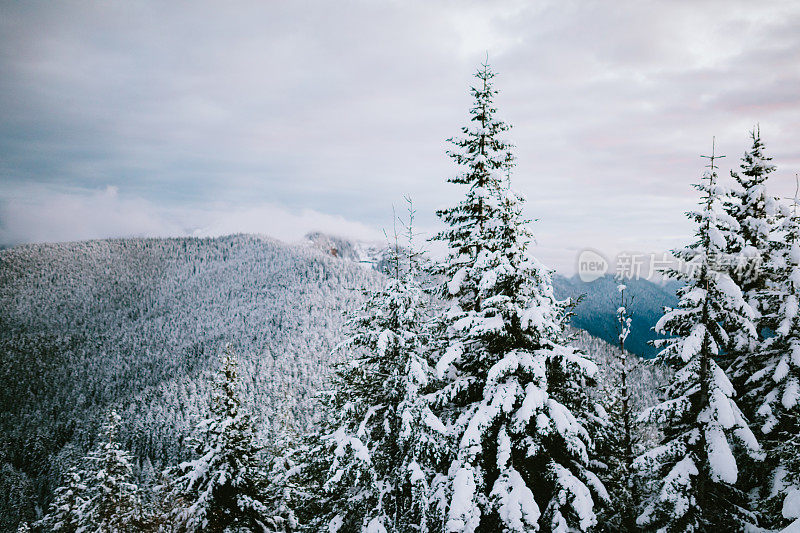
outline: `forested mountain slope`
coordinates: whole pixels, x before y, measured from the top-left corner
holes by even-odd
[[[361,288],[377,287],[383,276],[364,263],[330,255],[329,245],[289,245],[266,237],[237,235],[217,238],[128,239],[20,246],[0,251],[0,487],[9,488],[0,504],[0,531],[5,513],[15,514],[14,508],[33,509],[32,501],[45,502],[61,473],[94,442],[105,411],[113,405],[122,416],[121,440],[138,458],[138,474],[144,478],[184,456],[183,440],[208,399],[209,375],[217,370],[223,346],[229,342],[240,356],[243,384],[263,436],[269,438],[277,430],[294,428],[299,432],[311,427],[315,414],[314,397],[327,378],[332,349],[343,339],[342,327],[347,312],[357,309],[362,301]],[[602,365],[614,348],[581,332],[576,343],[589,349]],[[645,369],[639,384],[648,401],[654,401],[661,372]]]
[[[36,481],[36,492],[46,494],[60,469],[94,441],[103,411],[114,404],[123,416],[122,440],[139,458],[150,457],[156,467],[181,457],[181,441],[202,403],[208,400],[207,374],[216,369],[223,344],[230,343],[241,357],[243,384],[266,434],[276,425],[296,425],[300,430],[308,426],[313,410],[308,407],[327,374],[330,351],[339,340],[345,311],[359,307],[362,287],[371,287],[381,276],[375,271],[321,254],[311,246],[290,246],[268,238],[238,235],[213,239],[133,239],[22,246],[0,252],[0,348],[3,382],[0,391],[0,453],[15,469],[4,468],[5,477],[25,486],[19,472]]]

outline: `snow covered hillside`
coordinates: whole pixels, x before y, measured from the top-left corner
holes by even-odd
[[[289,246],[268,238],[238,235],[213,239],[135,239],[24,246],[0,251],[0,344],[3,384],[0,388],[0,426],[2,463],[0,486],[20,485],[42,497],[49,492],[61,469],[94,442],[104,411],[115,404],[122,416],[121,441],[139,458],[149,457],[156,468],[180,457],[184,436],[208,396],[208,374],[217,368],[222,347],[229,342],[241,356],[241,378],[266,434],[279,425],[306,429],[313,415],[312,399],[327,375],[329,352],[339,340],[344,311],[356,308],[361,300],[360,288],[373,286],[380,276],[376,271],[326,256],[309,246]],[[35,485],[27,488],[24,477],[32,479]]]
[[[115,407],[121,416],[120,440],[135,456],[142,477],[182,458],[183,441],[209,395],[209,375],[219,367],[219,357],[228,342],[239,355],[242,381],[264,437],[286,429],[306,430],[314,425],[314,396],[328,377],[331,350],[341,339],[345,312],[356,309],[363,299],[361,288],[377,286],[383,276],[365,264],[331,256],[310,244],[288,245],[266,237],[237,235],[218,238],[130,239],[22,246],[0,251],[0,347],[3,381],[0,393],[0,486],[18,488],[0,500],[0,520],[10,509],[45,502],[63,470],[93,444],[107,408]],[[613,347],[582,333],[577,340],[602,362],[613,353]],[[660,376],[647,369],[641,383],[647,402],[653,401]]]

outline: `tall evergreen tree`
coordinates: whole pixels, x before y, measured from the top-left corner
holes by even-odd
[[[710,170],[696,187],[702,195],[701,210],[688,214],[697,225],[696,242],[674,254],[686,262],[683,268],[676,268],[665,273],[685,283],[678,291],[679,303],[677,308],[668,310],[655,326],[658,332],[674,336],[657,342],[663,349],[658,356],[676,369],[664,401],[644,413],[644,417],[662,426],[664,441],[638,458],[636,463],[656,474],[654,495],[638,519],[639,524],[647,529],[663,531],[736,531],[755,518],[745,507],[745,498],[735,487],[739,471],[733,453],[733,445],[738,444],[755,459],[761,457],[759,446],[734,399],[734,389],[718,362],[723,351],[752,349],[756,336],[753,311],[744,299],[740,289],[724,269],[717,268],[716,261],[726,250],[727,244],[723,236],[731,221],[721,210],[713,153]]]
[[[104,439],[87,457],[87,470],[82,477],[85,483],[87,501],[81,506],[79,531],[83,533],[94,532],[100,533],[131,532],[138,530],[140,507],[138,488],[133,482],[132,455],[120,445],[118,435],[121,418],[113,409],[109,414],[101,435]]]
[[[727,221],[727,226],[720,229],[726,241],[726,259],[727,272],[742,291],[745,299],[754,311],[754,325],[760,341],[764,341],[764,331],[775,331],[782,319],[780,315],[781,300],[773,287],[782,284],[785,277],[784,260],[786,247],[782,238],[774,238],[773,234],[785,225],[778,200],[767,193],[766,184],[768,177],[776,169],[764,152],[764,145],[760,137],[760,130],[754,129],[751,133],[752,147],[743,154],[739,173],[731,171],[735,186],[725,191],[722,199],[725,213],[730,217]],[[734,384],[742,395],[742,407],[749,420],[754,420],[758,401],[746,381],[761,368],[753,350],[749,348],[742,350],[732,349],[728,356],[729,372]]]
[[[456,148],[448,154],[465,170],[449,181],[469,187],[463,202],[438,214],[450,227],[435,237],[449,245],[449,258],[435,270],[445,278],[441,292],[450,306],[439,320],[436,407],[454,442],[444,474],[434,484],[446,531],[584,531],[596,524],[594,495],[606,496],[604,487],[588,467],[591,439],[585,425],[593,412],[586,391],[597,368],[585,355],[565,344],[564,321],[568,315],[567,303],[554,300],[550,272],[529,254],[531,235],[521,214],[523,200],[510,189],[511,145],[499,136],[509,127],[495,116],[493,79],[495,75],[486,64],[476,74],[478,85],[471,90],[476,102],[470,112],[472,125],[463,128],[464,137],[451,140]]]
[[[312,528],[328,531],[409,532],[434,530],[434,526],[428,522],[430,482],[435,470],[435,461],[443,445],[442,424],[431,411],[424,393],[431,375],[427,342],[428,298],[416,280],[415,258],[409,255],[404,268],[396,245],[392,250],[395,268],[390,269],[391,276],[383,289],[371,293],[362,311],[349,322],[350,338],[340,347],[347,355],[337,370],[332,389],[324,399],[328,415],[321,439],[309,450],[316,458],[309,467],[317,478],[318,489],[317,518],[312,511],[305,514]]]
[[[741,351],[731,350],[730,375],[735,386],[741,394],[741,407],[768,453],[765,462],[742,461],[747,474],[742,487],[766,500],[761,506],[763,524],[781,524],[779,510],[786,488],[775,476],[782,477],[783,470],[776,450],[784,448],[786,436],[781,437],[782,430],[773,431],[775,425],[783,425],[788,418],[780,416],[773,418],[771,409],[775,402],[773,375],[782,350],[791,349],[794,289],[791,280],[793,269],[791,254],[797,235],[792,218],[774,197],[769,196],[766,189],[768,177],[775,169],[765,151],[758,128],[751,131],[752,147],[742,156],[741,173],[730,172],[736,183],[726,198],[725,209],[739,226],[726,234],[729,252],[740,261],[731,263],[745,268],[733,268],[730,275],[740,284],[747,300],[756,312],[756,331],[759,335],[759,347]],[[778,418],[783,418],[783,423],[777,424]]]
[[[242,407],[238,381],[238,360],[228,347],[223,358],[220,372],[211,401],[210,417],[198,423],[194,436],[196,459],[181,464],[167,474],[172,478],[171,496],[175,506],[169,520],[178,531],[224,531],[239,528],[262,531],[269,511],[263,500],[264,477],[260,465],[261,446],[257,441],[254,423]]]
[[[746,397],[754,412],[753,419],[761,433],[760,440],[768,455],[763,468],[753,470],[759,486],[760,496],[766,500],[762,508],[764,524],[771,527],[785,526],[788,518],[800,518],[800,500],[798,504],[797,516],[783,516],[782,508],[789,495],[800,490],[800,470],[796,459],[800,454],[800,395],[800,314],[797,309],[800,295],[800,215],[795,197],[791,214],[782,220],[780,231],[785,240],[774,251],[767,270],[773,275],[765,295],[773,301],[774,313],[767,317],[774,326],[774,334],[766,338],[756,352],[750,357],[745,381]]]
[[[438,273],[452,280],[460,272],[467,275],[470,265],[481,252],[496,245],[495,234],[501,227],[500,191],[504,185],[504,180],[513,163],[512,144],[500,136],[511,127],[495,117],[494,97],[497,92],[493,86],[494,73],[487,63],[475,75],[478,82],[470,91],[475,101],[470,111],[470,125],[462,127],[463,136],[447,139],[454,147],[446,152],[463,171],[447,180],[451,183],[467,186],[465,198],[454,207],[437,211],[437,215],[449,226],[433,238],[445,242],[449,249],[449,260],[438,265]],[[459,291],[458,297],[468,300],[477,296],[473,293]],[[464,301],[465,305],[478,305],[477,301]]]

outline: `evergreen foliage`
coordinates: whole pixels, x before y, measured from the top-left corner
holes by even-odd
[[[781,245],[776,245],[768,265],[772,278],[765,292],[774,306],[774,313],[767,317],[774,326],[773,334],[764,339],[756,351],[744,361],[737,361],[748,407],[754,412],[751,416],[768,457],[762,468],[754,468],[754,479],[760,497],[763,501],[761,507],[764,525],[771,527],[787,526],[789,518],[800,518],[800,501],[795,512],[783,513],[784,502],[790,500],[790,495],[800,490],[800,475],[797,458],[800,453],[800,386],[800,317],[798,313],[798,298],[800,294],[800,215],[797,214],[797,197],[791,212],[780,224]]]
[[[85,486],[86,501],[80,507],[78,531],[82,533],[94,532],[105,533],[136,531],[141,512],[138,486],[133,481],[132,457],[128,451],[123,449],[118,439],[118,435],[121,418],[113,409],[109,414],[101,435],[104,439],[89,454],[86,459],[86,471],[68,483],[76,488],[76,494],[67,498],[80,499],[81,478]]]
[[[640,505],[639,484],[634,466],[635,454],[642,440],[641,429],[637,423],[634,408],[634,403],[629,386],[631,367],[630,354],[625,351],[625,343],[631,331],[632,317],[629,309],[632,298],[626,296],[626,285],[618,285],[619,297],[619,304],[616,323],[619,343],[619,355],[611,363],[615,375],[599,384],[601,401],[606,412],[607,423],[600,428],[596,439],[598,443],[596,455],[602,466],[602,479],[609,493],[609,502],[600,515],[598,529],[602,531],[615,531],[630,532],[639,530],[636,524],[636,510]]]
[[[47,515],[33,525],[43,531],[70,533],[75,533],[81,525],[81,514],[87,499],[87,487],[82,478],[83,473],[79,468],[74,466],[68,470],[64,477],[63,484],[55,490],[55,495]]]
[[[759,129],[755,129],[751,132],[752,146],[743,156],[739,172],[730,171],[735,185],[727,190],[722,198],[724,210],[732,219],[730,226],[725,232],[726,242],[726,252],[736,259],[730,266],[730,276],[744,294],[745,298],[757,314],[765,311],[760,304],[768,277],[763,265],[768,261],[772,245],[771,237],[776,217],[779,213],[778,201],[767,193],[766,182],[769,176],[775,169],[764,152],[765,146],[761,139]]]
[[[223,357],[220,373],[215,383],[215,390],[211,400],[210,416],[198,424],[193,438],[194,442],[195,459],[182,463],[169,474],[173,481],[170,497],[175,507],[168,520],[177,531],[223,531],[241,528],[253,531],[263,531],[265,518],[271,515],[263,500],[264,481],[260,453],[262,449],[257,440],[254,422],[241,406],[236,357],[228,348]]]
[[[453,279],[461,269],[470,265],[483,249],[491,249],[496,243],[494,238],[501,227],[502,209],[499,191],[503,188],[505,178],[513,165],[512,144],[500,136],[511,127],[495,117],[494,98],[497,92],[492,84],[495,74],[486,63],[475,75],[478,82],[470,91],[475,101],[470,111],[470,124],[462,128],[463,137],[454,137],[448,140],[454,147],[446,153],[464,170],[447,180],[451,183],[468,186],[464,199],[454,207],[437,211],[437,215],[449,226],[433,238],[444,242],[448,245],[450,255],[448,260],[439,264],[436,272],[448,279]],[[469,298],[470,293],[460,295]]]
[[[442,425],[431,411],[425,393],[431,375],[427,335],[429,317],[428,298],[417,281],[416,260],[413,252],[403,261],[400,248],[396,246],[392,250],[394,268],[383,289],[370,292],[364,307],[348,324],[349,339],[339,348],[345,356],[337,369],[332,388],[324,397],[327,419],[323,426],[321,438],[313,439],[305,453],[313,456],[305,472],[313,472],[317,512],[306,513],[312,528],[333,531],[405,532],[434,530],[428,523],[430,482],[435,470],[435,462],[443,447]]]
[[[436,407],[452,438],[447,470],[435,481],[434,489],[447,531],[475,531],[586,530],[595,525],[594,497],[606,497],[605,488],[588,466],[592,442],[585,425],[594,412],[586,392],[597,368],[586,356],[565,343],[564,322],[568,315],[567,303],[554,300],[550,273],[528,253],[532,237],[521,214],[523,199],[511,191],[508,180],[513,162],[509,143],[498,136],[509,127],[495,117],[493,73],[486,64],[476,74],[479,84],[471,90],[476,102],[471,112],[473,125],[462,129],[466,137],[452,141],[457,149],[449,154],[465,170],[450,182],[468,186],[463,202],[438,214],[450,227],[435,237],[448,243],[449,257],[435,270],[446,278],[441,290],[448,306],[439,321],[436,337],[438,347]]]
[[[734,350],[740,352],[752,349],[755,344],[754,312],[744,299],[740,289],[724,269],[718,269],[714,261],[728,248],[723,233],[736,223],[721,211],[713,155],[711,169],[696,187],[702,195],[701,210],[688,215],[697,224],[696,243],[674,253],[685,262],[684,267],[667,271],[669,275],[682,281],[677,309],[668,309],[657,325],[657,331],[674,336],[658,342],[662,349],[660,357],[677,370],[663,402],[645,412],[642,417],[662,426],[664,434],[662,443],[639,457],[636,462],[642,467],[655,472],[654,494],[637,521],[643,528],[663,531],[707,531],[717,528],[728,531],[740,530],[755,517],[747,510],[745,497],[735,488],[739,472],[733,452],[735,446],[739,446],[755,459],[761,458],[759,446],[734,398],[734,389],[717,360],[727,351]]]

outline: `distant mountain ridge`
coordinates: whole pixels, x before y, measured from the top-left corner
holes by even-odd
[[[567,277],[556,275],[553,280],[555,295],[560,298],[584,296],[575,309],[575,315],[572,319],[572,325],[612,344],[617,344],[616,311],[620,305],[618,286],[623,283],[626,287],[626,296],[634,299],[628,309],[632,312],[631,332],[626,342],[626,349],[645,358],[653,358],[658,351],[648,343],[660,336],[652,329],[663,314],[663,308],[677,305],[676,289],[678,285],[674,280],[661,285],[645,279],[631,279],[620,281],[609,275],[604,276],[588,283],[581,281],[577,276]]]

